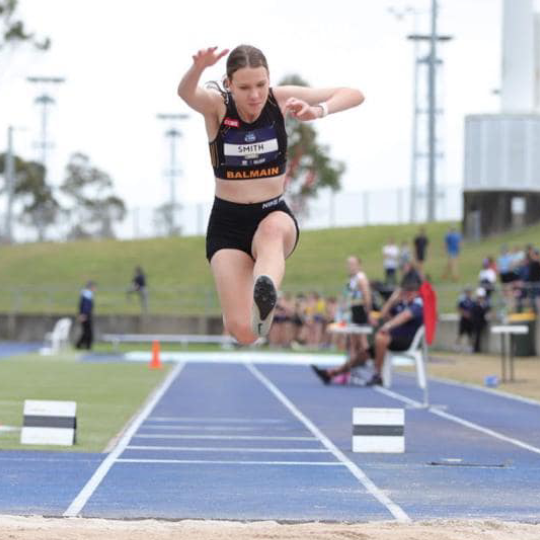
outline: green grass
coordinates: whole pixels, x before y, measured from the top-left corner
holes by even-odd
[[[102,452],[113,437],[117,435],[144,402],[149,394],[163,378],[171,367],[166,364],[162,370],[151,370],[146,364],[132,363],[87,363],[75,361],[77,356],[72,353],[61,357],[47,358],[31,355],[20,356],[2,360],[0,364],[0,379],[3,383],[0,401],[0,425],[22,426],[24,399],[61,400],[77,401],[77,444],[73,447],[26,445],[20,445],[20,432],[0,433],[0,449],[37,449],[57,450],[68,449],[77,451]]]
[[[150,312],[168,314],[218,314],[219,309],[212,278],[204,253],[204,239],[200,237],[188,237],[124,241],[109,240],[3,246],[0,260],[0,311],[74,313],[80,287],[88,278],[97,281],[97,312],[103,314],[127,314],[140,312],[135,297],[129,302],[124,295],[134,268],[139,263],[148,274],[150,290]],[[341,290],[346,277],[345,258],[352,253],[361,256],[369,278],[382,278],[382,245],[392,236],[399,242],[412,239],[419,229],[417,225],[388,225],[303,231],[296,253],[289,259],[283,288],[294,292],[316,290],[325,294],[335,294]],[[465,242],[460,262],[460,280],[458,284],[443,282],[441,278],[446,261],[443,242],[449,223],[435,223],[426,226],[430,242],[426,270],[439,290],[441,302],[445,309],[453,310],[458,288],[468,283],[475,284],[482,259],[487,255],[497,256],[503,242],[512,246],[538,242],[540,225],[494,237],[480,242]]]

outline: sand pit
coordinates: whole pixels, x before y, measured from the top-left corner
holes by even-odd
[[[278,540],[342,540],[346,539],[371,540],[538,540],[540,536],[540,525],[500,522],[494,520],[464,521],[441,520],[408,524],[400,524],[393,522],[374,522],[362,524],[305,523],[301,524],[281,524],[271,521],[248,523],[188,520],[173,522],[151,520],[129,521],[120,521],[96,519],[62,519],[31,517],[0,516],[0,539],[5,540],[176,540]]]

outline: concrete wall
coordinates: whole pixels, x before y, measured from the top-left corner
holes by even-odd
[[[145,316],[129,315],[109,315],[95,317],[96,338],[99,342],[100,335],[105,333],[156,334],[199,334],[218,335],[222,333],[222,317],[178,317],[162,315]],[[46,333],[51,331],[56,321],[63,316],[73,317],[69,315],[0,314],[0,339],[18,341],[42,341]],[[435,349],[451,351],[455,350],[458,323],[457,314],[441,315],[437,328],[436,338],[432,347]],[[484,336],[483,350],[487,353],[500,354],[501,346],[501,341],[499,336],[492,335],[487,327]],[[540,356],[540,318],[536,324],[536,353]],[[78,325],[74,324],[71,335],[74,342],[79,333]]]
[[[222,334],[222,317],[182,317],[162,315],[143,316],[139,315],[103,315],[94,317],[94,325],[97,341],[102,333],[133,333],[150,334],[154,333],[165,334]],[[46,333],[51,331],[57,320],[65,316],[74,320],[72,314],[65,315],[59,314],[51,315],[35,314],[10,314],[0,313],[0,339],[18,341],[42,341]],[[73,341],[79,333],[78,325],[74,322],[71,333]]]
[[[432,348],[447,351],[451,351],[455,350],[455,345],[458,332],[458,318],[457,314],[450,314],[446,315],[442,315],[438,323],[435,341]],[[489,323],[484,332],[482,343],[482,351],[486,353],[497,354],[501,354],[501,339],[500,335],[491,334],[489,326],[501,324],[499,321],[493,321]],[[535,342],[536,356],[540,355],[540,319],[536,320],[535,337]]]

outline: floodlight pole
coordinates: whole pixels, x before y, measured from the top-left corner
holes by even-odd
[[[428,169],[427,212],[427,222],[434,222],[436,219],[436,150],[437,144],[436,135],[436,82],[437,60],[437,43],[438,39],[437,32],[437,23],[438,7],[437,0],[432,0],[431,17],[430,52],[429,57],[429,129],[428,134],[429,146]]]
[[[37,145],[37,146],[41,151],[40,160],[44,168],[44,174],[47,175],[47,154],[51,144],[48,140],[48,115],[50,106],[55,104],[55,100],[45,92],[35,99],[35,102],[42,107],[41,114],[41,138]],[[27,81],[31,83],[43,85],[57,85],[65,82],[65,78],[59,77],[37,77],[27,77]]]
[[[171,232],[174,231],[175,220],[174,211],[176,204],[176,180],[179,175],[179,171],[176,166],[176,148],[177,140],[182,137],[182,132],[173,125],[177,122],[189,118],[188,114],[157,114],[157,118],[173,124],[172,127],[165,132],[165,137],[170,140],[169,151],[169,159],[170,167],[168,173],[170,185],[170,218]]]

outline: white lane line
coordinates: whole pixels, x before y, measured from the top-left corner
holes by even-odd
[[[285,423],[285,421],[280,419],[250,418],[242,418],[212,417],[162,417],[152,416],[148,417],[147,421],[164,422],[168,422],[172,423],[177,422],[184,423],[190,422],[200,424],[205,422],[216,423],[249,423],[247,424]]]
[[[533,446],[514,438],[507,436],[503,434],[462,418],[440,410],[436,408],[427,408],[428,412],[450,421],[454,422],[463,426],[477,431],[490,436],[535,453],[540,454],[540,448]],[[390,397],[416,407],[423,405],[419,402],[385,388],[376,387],[375,390]]]
[[[203,452],[229,452],[262,453],[329,453],[329,450],[324,448],[309,449],[285,448],[267,448],[235,447],[221,447],[217,448],[209,447],[193,447],[171,446],[150,446],[130,445],[125,449],[137,450],[156,451]]]
[[[125,449],[128,445],[130,440],[152,410],[182,370],[185,364],[177,364],[168,375],[156,392],[151,396],[139,415],[128,428],[116,446],[106,457],[89,480],[64,513],[63,517],[74,517],[78,515],[106,475],[119,456]]]
[[[184,460],[162,459],[129,459],[123,458],[116,461],[118,463],[138,463],[181,464],[196,464],[219,465],[263,465],[282,466],[286,465],[291,466],[319,466],[336,467],[344,466],[344,463],[336,462],[317,462],[274,461],[239,461],[217,460]]]
[[[186,435],[164,434],[138,434],[133,437],[135,439],[141,438],[154,439],[194,439],[217,440],[265,440],[288,441],[318,441],[318,439],[314,437],[292,437],[281,436],[257,436],[213,435],[194,434]]]
[[[410,522],[411,520],[402,508],[391,500],[384,492],[379,489],[367,475],[327,438],[269,379],[267,379],[254,365],[246,364],[246,368],[292,413],[295,417],[299,419],[316,438],[339,460],[364,487],[371,495],[387,508],[388,511],[395,517],[398,522]]]
[[[221,431],[241,432],[254,431],[260,431],[264,429],[262,427],[236,426],[192,426],[194,425],[186,426],[175,426],[153,425],[149,425],[145,423],[142,429],[180,431],[187,430]],[[273,429],[279,429],[278,427]]]
[[[540,405],[540,401],[520,396],[496,389],[487,388],[474,384],[456,381],[444,378],[429,376],[430,380],[446,384],[470,389],[483,392],[495,396],[504,398],[539,407]]]

